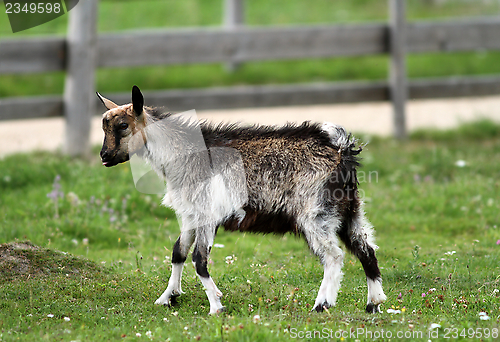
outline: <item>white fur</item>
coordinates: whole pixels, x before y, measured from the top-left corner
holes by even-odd
[[[341,270],[343,265],[344,254],[339,247],[336,251],[337,255],[333,256],[329,256],[325,257],[323,262],[324,266],[324,275],[315,303],[314,308],[319,307],[326,303],[327,305],[331,306],[335,305],[343,274]]]
[[[229,217],[235,214],[242,220],[245,213],[241,209],[248,200],[248,194],[246,188],[246,181],[241,157],[237,151],[231,148],[216,148],[211,150],[212,155],[218,153],[219,159],[230,159],[232,163],[229,167],[225,165],[213,165],[213,169],[209,167],[201,170],[185,170],[186,173],[196,171],[198,179],[194,177],[188,182],[180,182],[176,179],[171,179],[170,175],[178,173],[183,174],[179,170],[171,171],[166,165],[160,173],[165,173],[167,182],[167,192],[163,199],[163,204],[173,208],[182,222],[182,229],[193,229],[206,226],[215,226]],[[158,163],[164,165],[168,162],[156,161],[151,160],[151,164]]]
[[[340,225],[340,220],[334,216],[329,216],[320,220],[311,218],[302,224],[305,236],[311,249],[320,259],[324,268],[324,275],[313,309],[324,306],[330,307],[335,305],[343,274],[342,272],[344,253],[339,246],[339,242],[334,228]]]
[[[365,217],[361,205],[358,216],[358,217],[354,222],[355,234],[366,241],[366,243],[375,250],[379,249],[375,242],[373,231],[373,227]],[[367,278],[368,293],[367,300],[367,304],[371,303],[375,305],[379,305],[385,301],[387,297],[384,293],[382,285],[382,280],[378,278],[374,280]]]
[[[221,299],[223,295],[221,291],[219,290],[211,277],[206,278],[198,275],[199,278],[204,288],[210,304],[210,309],[209,314],[211,315],[223,312],[225,308],[221,303]]]
[[[182,274],[184,263],[177,263],[179,264],[172,263],[172,271],[167,288],[164,292],[155,302],[155,304],[163,305],[161,304],[170,305],[170,298],[173,296],[177,296],[183,294],[181,287],[181,282]],[[195,239],[195,234],[194,230],[190,230],[186,231],[181,231],[179,238],[181,243],[180,243],[181,253],[186,256],[188,252]]]
[[[366,219],[364,210],[363,209],[364,204],[360,199],[360,204],[357,217],[354,221],[355,230],[356,234],[363,237],[363,239],[375,250],[379,249],[375,242],[374,231],[372,224]]]
[[[166,207],[172,207],[173,203],[172,198],[168,192],[166,192],[162,200],[162,205]]]
[[[379,278],[374,280],[370,279],[367,278],[368,294],[367,304],[371,303],[377,305],[383,303],[387,298],[385,294],[384,293],[382,286],[382,280]]]
[[[169,305],[170,298],[174,295],[180,295],[183,293],[181,289],[181,282],[182,272],[184,264],[172,264],[172,272],[167,288],[164,292],[155,302],[155,304],[160,305]]]
[[[246,214],[245,210],[243,208],[239,208],[236,212],[235,214],[238,219],[238,226],[240,225],[244,218],[245,218]]]
[[[340,148],[339,152],[347,148],[354,142],[354,138],[350,138],[350,136],[346,134],[345,129],[341,126],[328,122],[323,122],[321,129],[326,132],[329,136],[333,144]]]

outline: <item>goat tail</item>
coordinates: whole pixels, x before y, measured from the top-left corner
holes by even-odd
[[[338,163],[336,171],[340,177],[336,177],[337,181],[342,189],[345,191],[346,198],[351,199],[356,198],[358,181],[357,176],[357,167],[360,166],[358,154],[362,151],[362,145],[356,148],[357,140],[341,126],[326,122],[322,126],[322,130],[328,134],[331,143],[338,152]]]
[[[326,122],[322,124],[322,130],[327,133],[333,146],[337,149],[339,154],[343,157],[354,162],[357,166],[358,157],[356,157],[362,150],[362,146],[356,147],[357,140],[341,126],[336,125],[332,123]]]

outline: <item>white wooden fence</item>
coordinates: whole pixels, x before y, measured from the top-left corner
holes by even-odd
[[[404,56],[409,53],[492,50],[500,50],[500,18],[479,18],[451,21],[405,22],[405,0],[390,0],[390,23],[272,27],[246,27],[242,24],[243,0],[225,0],[228,11],[225,16],[225,24],[219,28],[199,28],[158,30],[151,32],[96,34],[97,0],[80,1],[70,13],[70,23],[67,37],[8,40],[0,40],[0,73],[31,73],[66,70],[67,76],[64,96],[50,96],[0,99],[0,120],[46,117],[65,115],[67,119],[66,150],[73,155],[85,153],[88,149],[90,116],[96,112],[97,99],[94,95],[94,73],[96,68],[220,62],[233,69],[240,63],[252,61],[315,58],[385,54],[391,55],[390,75],[386,81],[364,82],[333,82],[284,85],[222,87],[202,89],[152,91],[145,94],[149,105],[165,106],[173,110],[276,106],[369,101],[392,101],[394,109],[394,130],[396,138],[406,137],[405,118],[405,103],[408,97],[412,99],[500,94],[500,76],[460,77],[415,80],[407,81]],[[105,94],[119,104],[130,101],[130,93]]]

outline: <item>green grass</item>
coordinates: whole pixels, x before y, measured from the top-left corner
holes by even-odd
[[[323,81],[366,80],[386,79],[388,62],[386,56],[366,56],[368,57],[323,59],[311,60],[258,62],[246,63],[237,71],[229,73],[221,64],[160,66],[148,67],[103,69],[97,72],[97,88],[102,93],[129,91],[131,84],[137,84],[146,90],[226,86],[246,84],[276,84]],[[183,1],[163,0],[144,0],[128,1],[109,0],[100,2],[98,28],[100,32],[192,26],[219,26],[222,21],[222,0],[187,0]],[[247,25],[293,25],[371,22],[387,20],[387,0],[369,0],[334,1],[316,0],[307,2],[296,0],[277,0],[271,1],[253,0],[246,3],[246,18]],[[430,54],[414,55],[408,57],[408,73],[411,78],[458,75],[479,75],[500,73],[499,59],[500,52],[483,52]],[[476,1],[454,0],[441,3],[429,0],[408,1],[408,16],[410,20],[429,20],[481,15],[499,15],[500,5],[494,1]],[[0,97],[29,96],[52,94],[62,94],[64,86],[64,72],[51,73],[30,75],[0,75]],[[13,35],[6,15],[0,15],[0,39],[52,34],[65,35],[68,16],[63,16],[51,22]]]
[[[337,334],[363,328],[373,332],[421,332],[426,340],[445,340],[445,332],[470,334],[478,329],[490,329],[490,342],[492,329],[498,329],[500,318],[500,245],[500,203],[498,197],[500,182],[500,126],[484,121],[466,125],[451,131],[422,131],[414,133],[408,142],[403,143],[388,139],[373,138],[363,152],[361,187],[365,194],[367,215],[376,228],[378,255],[388,299],[382,308],[384,313],[369,315],[364,313],[367,287],[359,260],[346,254],[342,287],[337,306],[322,314],[310,312],[322,278],[322,268],[303,241],[290,235],[282,237],[219,232],[215,241],[225,246],[213,249],[209,269],[222,292],[228,312],[218,317],[208,317],[208,301],[191,265],[184,270],[183,289],[186,293],[175,308],[158,307],[152,304],[163,291],[169,276],[171,249],[179,230],[174,212],[160,206],[158,197],[137,193],[127,163],[107,170],[98,163],[97,148],[91,161],[84,161],[47,153],[24,154],[7,157],[0,162],[0,243],[29,240],[41,249],[26,256],[37,266],[47,265],[43,274],[11,274],[0,279],[0,340],[49,340],[72,341],[147,340],[146,333],[151,332],[152,340],[253,341],[278,341],[315,331]],[[65,194],[56,203],[47,196],[55,187]],[[440,324],[439,337],[428,336],[431,323]],[[486,322],[479,319],[482,310],[492,318]],[[390,308],[404,310],[399,314],[385,313]],[[226,256],[235,256],[234,264],[226,263]],[[456,166],[459,160],[465,161],[465,167]],[[4,275],[13,268],[1,268]],[[55,250],[71,253],[65,257]],[[252,322],[258,313],[260,322]],[[58,174],[61,181],[53,182]]]

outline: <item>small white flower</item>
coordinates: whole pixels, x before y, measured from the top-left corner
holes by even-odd
[[[429,294],[435,292],[436,290],[436,288],[430,288],[428,291]]]
[[[467,164],[467,162],[463,160],[458,160],[455,162],[455,166],[459,167],[461,168],[466,166]]]
[[[67,322],[71,321],[70,320],[70,318],[68,317],[64,317],[64,320]]]
[[[163,318],[163,321],[168,322],[169,321],[168,318],[164,317],[166,318]]]
[[[256,324],[260,322],[261,318],[260,319],[260,315],[254,315],[252,320],[254,324],[255,323]]]
[[[48,318],[52,318],[55,316],[52,314],[48,314],[47,316]]]
[[[385,312],[392,314],[400,314],[401,312],[401,310],[397,310],[390,308]]]
[[[147,331],[145,334],[148,338],[152,338],[152,332],[151,331]]]
[[[487,314],[486,312],[480,312],[479,315],[480,320],[490,320],[490,318]]]
[[[219,244],[217,243],[212,246],[215,248],[223,248],[226,246],[223,244]]]
[[[78,240],[76,239],[72,239],[71,241],[76,247],[78,244]]]
[[[237,259],[238,258],[233,255],[230,256],[226,256],[225,261],[228,264],[233,264]]]
[[[436,323],[432,323],[430,326],[431,331],[432,330],[437,328],[441,328],[441,325]]]
[[[136,333],[136,337],[141,337],[142,335],[140,333]]]
[[[84,238],[82,241],[83,246],[84,245],[88,245],[89,243],[89,239],[88,238]]]
[[[450,251],[443,254],[450,256],[456,254],[456,251]]]

